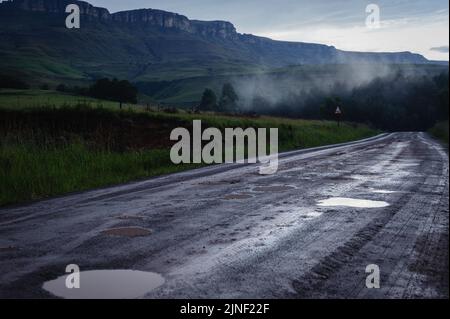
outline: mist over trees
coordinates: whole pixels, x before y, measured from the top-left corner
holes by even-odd
[[[443,72],[438,75],[413,75],[400,72],[394,72],[386,76],[376,78],[361,85],[350,87],[344,83],[338,82],[326,89],[321,89],[320,85],[304,91],[300,91],[301,85],[298,94],[291,93],[283,99],[274,99],[264,91],[265,96],[256,95],[245,105],[239,105],[244,112],[289,117],[311,119],[331,120],[335,119],[335,110],[339,106],[342,112],[342,120],[370,124],[381,129],[393,131],[404,131],[427,130],[439,121],[448,120],[449,101],[448,88],[449,83],[448,72]],[[273,90],[274,94],[282,94],[283,90]],[[240,100],[235,98],[236,103]]]

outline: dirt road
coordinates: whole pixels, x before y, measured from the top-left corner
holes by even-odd
[[[77,264],[82,270],[129,269],[158,273],[164,278],[164,283],[141,296],[147,298],[429,298],[448,298],[449,192],[448,155],[442,147],[422,133],[394,133],[369,140],[336,147],[295,152],[283,155],[278,173],[270,176],[260,176],[256,166],[220,165],[120,186],[61,197],[24,206],[0,210],[0,297],[53,297],[41,287],[44,282],[63,275],[67,264]],[[366,288],[366,267],[374,263],[380,268],[380,289]]]

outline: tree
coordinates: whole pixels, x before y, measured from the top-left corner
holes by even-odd
[[[207,89],[204,90],[201,101],[198,107],[198,111],[209,111],[216,110],[217,108],[217,97],[213,90],[207,88]]]
[[[220,100],[219,107],[220,111],[225,112],[234,112],[238,111],[237,100],[238,102],[239,98],[235,91],[233,86],[229,83],[225,83],[222,89],[222,95]]]
[[[59,84],[56,88],[57,91],[62,92],[67,92],[68,90],[67,86],[64,84]]]
[[[40,88],[42,90],[49,90],[50,88],[48,84],[45,83],[41,85]]]
[[[114,99],[120,103],[120,110],[122,107],[122,103],[130,102],[131,103],[137,103],[137,94],[138,92],[136,88],[129,82],[125,80],[119,81],[118,82],[115,78],[113,81],[113,87],[116,91],[115,95],[116,99]]]
[[[120,81],[116,79],[110,80],[105,78],[97,80],[95,84],[90,87],[89,91],[89,95],[97,98],[110,100],[119,102],[119,107],[122,108],[122,104],[127,102],[132,103],[137,103],[137,96],[138,90],[131,83],[125,80]]]

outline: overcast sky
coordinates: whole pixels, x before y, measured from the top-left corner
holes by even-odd
[[[430,59],[441,60],[449,60],[449,17],[448,0],[384,0],[380,1],[350,0],[316,0],[312,1],[300,0],[126,0],[86,0],[94,5],[107,8],[112,12],[140,8],[151,8],[165,10],[182,14],[191,19],[206,20],[224,20],[232,22],[240,33],[250,33],[280,40],[299,41],[328,44],[344,50],[365,51],[410,51],[420,53]],[[371,3],[377,4],[380,8],[381,20],[381,28],[375,29],[366,27],[366,6]]]

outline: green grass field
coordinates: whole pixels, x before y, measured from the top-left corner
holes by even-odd
[[[93,107],[118,108],[118,103],[110,101],[100,100],[91,97],[79,96],[67,93],[50,90],[39,90],[35,89],[31,90],[0,89],[0,107],[4,109],[18,109],[38,107],[53,107],[57,108],[66,106],[87,105]],[[123,107],[128,107],[125,103]]]
[[[67,193],[122,183],[139,179],[199,167],[192,165],[175,165],[170,161],[169,150],[174,143],[169,140],[170,133],[173,128],[182,126],[191,129],[193,119],[201,119],[203,128],[216,127],[222,130],[227,127],[279,128],[279,147],[281,151],[318,146],[355,140],[375,135],[379,132],[363,125],[344,123],[338,128],[335,122],[299,120],[269,117],[245,117],[210,114],[191,114],[181,111],[175,114],[153,111],[149,112],[137,105],[119,111],[117,103],[102,101],[48,91],[26,91],[1,90],[0,98],[0,205],[6,205],[46,198]]]

